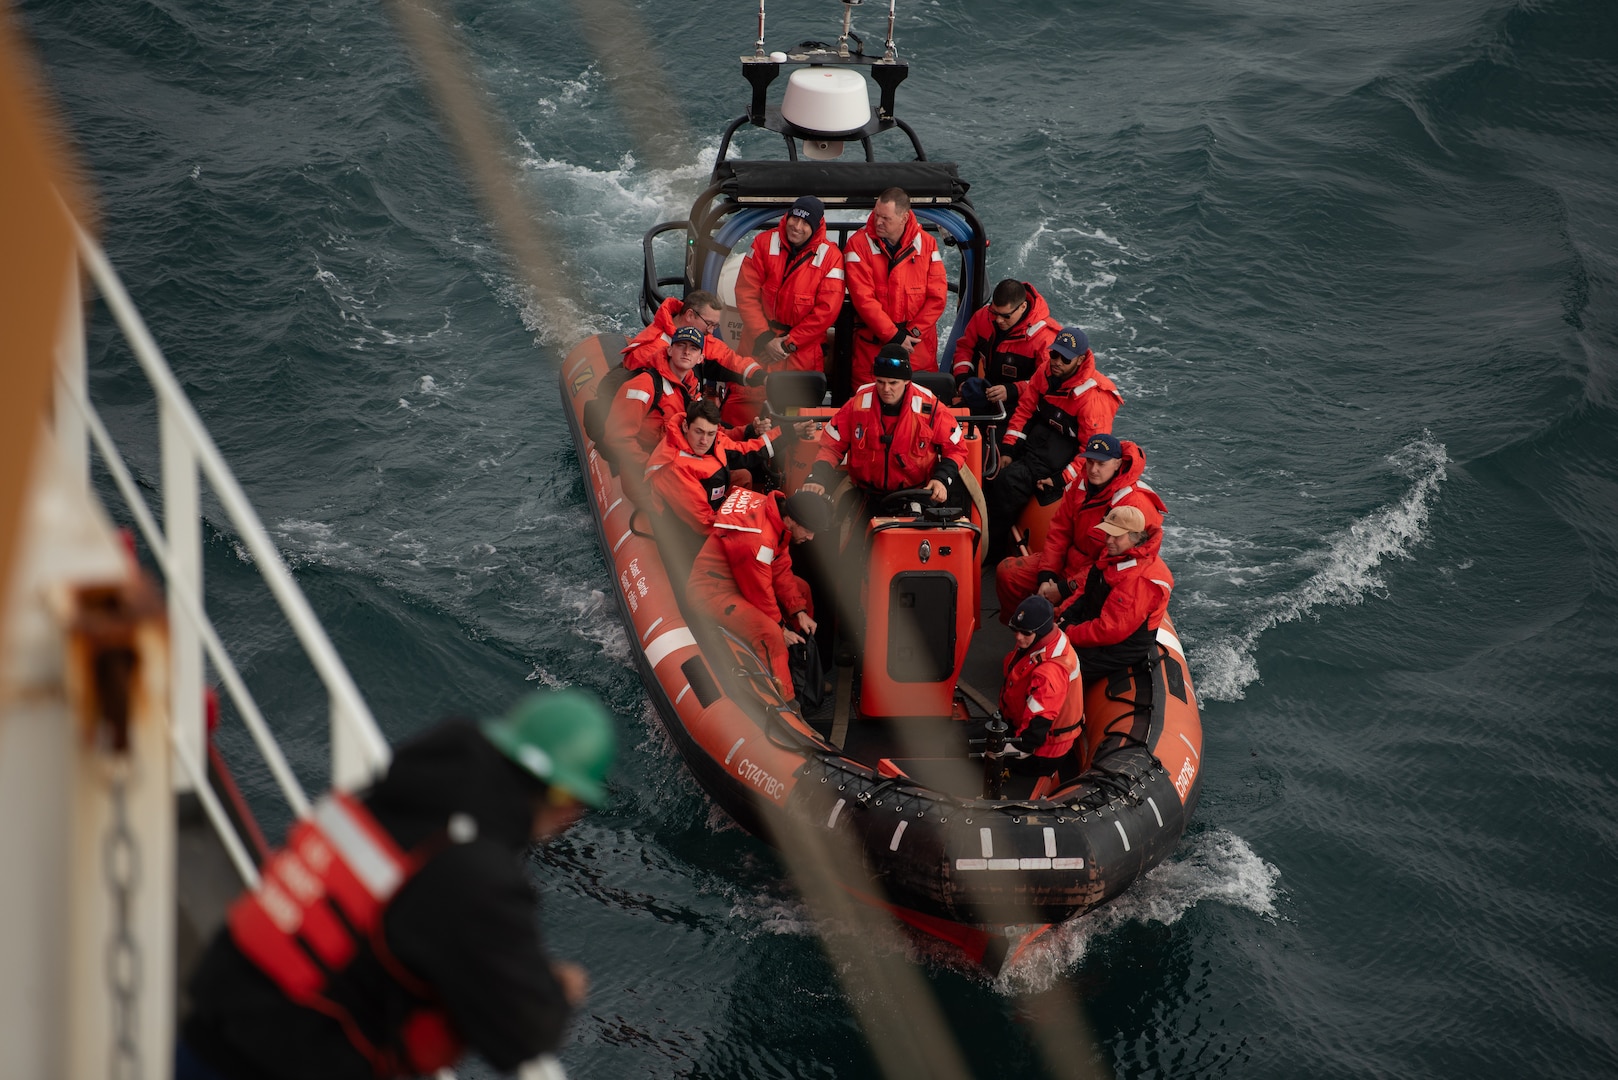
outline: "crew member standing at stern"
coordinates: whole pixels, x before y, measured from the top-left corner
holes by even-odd
[[[826,236],[823,204],[815,196],[803,196],[783,215],[777,227],[757,235],[743,259],[736,282],[736,305],[743,324],[740,345],[769,370],[824,371],[824,337],[841,312],[844,293],[844,263],[842,253]],[[734,388],[725,403],[725,422],[738,425],[752,420],[765,401],[762,389]]]
[[[853,387],[871,382],[874,359],[884,345],[902,347],[913,371],[937,370],[937,322],[945,310],[948,290],[947,278],[936,242],[921,228],[905,191],[894,187],[882,192],[864,227],[852,234],[843,248],[849,295],[860,324],[853,345]]]
[[[534,916],[534,895],[521,861],[531,843],[552,838],[572,825],[588,806],[601,807],[616,741],[610,718],[594,697],[577,690],[532,695],[505,717],[478,724],[443,722],[399,747],[385,776],[357,798],[334,792],[292,829],[287,846],[264,865],[262,884],[236,901],[189,983],[191,1005],[176,1053],[178,1080],[366,1080],[431,1074],[473,1049],[498,1070],[510,1071],[559,1047],[569,1013],[584,999],[588,981],[582,968],[547,958]]]

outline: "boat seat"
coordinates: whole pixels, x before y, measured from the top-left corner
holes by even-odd
[[[956,395],[956,385],[953,377],[950,373],[941,371],[923,371],[914,373],[913,382],[926,388],[946,404],[952,401]]]

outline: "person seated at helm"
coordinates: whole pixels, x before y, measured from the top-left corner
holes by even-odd
[[[777,226],[756,236],[742,260],[735,285],[736,305],[743,324],[740,344],[749,353],[768,371],[824,371],[824,338],[841,312],[845,288],[843,254],[827,237],[822,200],[812,196],[802,196],[783,214]],[[725,422],[738,425],[754,418],[765,401],[763,391],[738,387],[725,399]]]
[[[1164,618],[1174,582],[1171,572],[1159,557],[1162,527],[1149,524],[1144,512],[1137,506],[1121,505],[1113,508],[1095,528],[1105,535],[1105,553],[1088,572],[1083,592],[1066,606],[1059,618],[1065,634],[1076,650],[1086,678],[1102,676],[1140,664],[1154,655],[1153,645],[1157,629]]]
[[[713,400],[692,401],[679,423],[667,426],[664,437],[648,463],[646,477],[651,493],[652,509],[663,516],[659,538],[677,547],[682,557],[674,563],[683,570],[712,529],[716,512],[734,487],[762,488],[768,479],[779,429],[753,439],[739,442],[720,429],[721,409]]]
[[[1122,504],[1140,508],[1149,526],[1160,526],[1165,507],[1161,498],[1141,477],[1146,465],[1146,455],[1138,445],[1109,433],[1092,435],[1080,457],[1083,463],[1082,477],[1068,488],[1049,525],[1041,552],[1003,559],[996,567],[996,587],[1003,623],[1019,602],[1036,591],[1060,610],[1082,587],[1090,569],[1105,552],[1105,534],[1094,529],[1111,509]]]
[[[1047,774],[1057,770],[1069,778],[1080,771],[1078,741],[1084,719],[1084,699],[1079,664],[1073,647],[1056,625],[1054,609],[1049,601],[1037,595],[1023,600],[1009,622],[1016,642],[1003,661],[1003,681],[998,711],[1009,726],[1007,751],[1003,754],[1011,771],[1024,775]]]
[[[931,391],[912,382],[911,364],[903,348],[886,345],[873,363],[874,381],[861,386],[822,428],[819,451],[802,490],[822,495],[837,490],[838,467],[846,461],[847,475],[875,504],[887,493],[913,488],[927,488],[931,502],[941,505],[953,497],[966,498],[960,484],[960,469],[966,461],[966,446],[954,415]]]
[[[1062,327],[1051,317],[1046,301],[1031,284],[1008,278],[997,283],[988,304],[974,312],[958,341],[953,357],[952,373],[956,381],[961,402],[973,415],[991,415],[1003,408],[1009,418],[1019,405],[1021,389],[1032,377]]]
[[[742,387],[761,387],[765,380],[765,370],[756,360],[739,354],[723,341],[718,332],[723,309],[719,296],[706,290],[693,290],[683,299],[668,297],[658,308],[651,323],[632,339],[622,351],[622,365],[626,370],[633,371],[656,366],[659,358],[666,355],[674,334],[681,328],[690,327],[704,332],[702,361],[697,371],[705,395],[722,399]],[[759,435],[770,426],[767,420],[748,417],[738,421],[730,434],[738,439]]]
[[[618,469],[626,493],[639,506],[648,500],[644,477],[649,458],[661,441],[667,424],[682,420],[689,405],[702,396],[695,371],[702,358],[705,333],[693,327],[682,327],[673,334],[666,353],[654,359],[653,365],[634,372],[619,388],[612,401],[605,423],[602,452]]]
[[[1083,330],[1068,327],[1053,340],[1046,360],[1035,370],[1002,439],[1002,466],[984,490],[989,519],[988,559],[995,564],[1005,555],[1010,532],[1030,497],[1039,491],[1064,488],[1079,476],[1078,454],[1094,434],[1111,431],[1113,419],[1123,401],[1112,381],[1096,370],[1094,356]]]
[[[937,322],[946,308],[948,293],[947,277],[936,241],[921,227],[905,191],[896,187],[881,192],[865,226],[851,234],[843,249],[849,297],[858,320],[852,355],[853,385],[857,387],[873,378],[873,362],[884,345],[901,348],[915,371],[937,370]]]
[[[817,629],[807,584],[794,573],[790,545],[807,542],[830,524],[830,506],[822,496],[801,491],[786,499],[779,491],[766,495],[744,489],[733,490],[716,512],[713,529],[698,554],[689,576],[687,598],[696,608],[747,644],[773,675],[782,698],[795,708],[796,694],[787,657],[787,646],[801,643]]]

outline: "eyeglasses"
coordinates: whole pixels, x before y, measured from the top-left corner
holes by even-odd
[[[699,322],[702,323],[707,332],[714,332],[720,327],[720,320],[716,318],[712,319],[705,316],[699,311],[693,309],[692,313]]]
[[[1003,311],[992,306],[990,308],[992,316],[996,321],[1014,321],[1017,316],[1021,313],[1026,306],[1026,301],[1016,305],[1008,310]]]

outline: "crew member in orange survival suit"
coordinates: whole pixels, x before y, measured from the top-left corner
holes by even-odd
[[[830,506],[823,497],[801,491],[787,499],[778,492],[768,495],[736,488],[717,511],[711,535],[698,554],[688,582],[688,597],[698,608],[749,645],[772,672],[789,707],[796,707],[796,697],[787,658],[787,645],[800,643],[816,630],[808,585],[793,573],[790,545],[809,541],[830,523]]]

